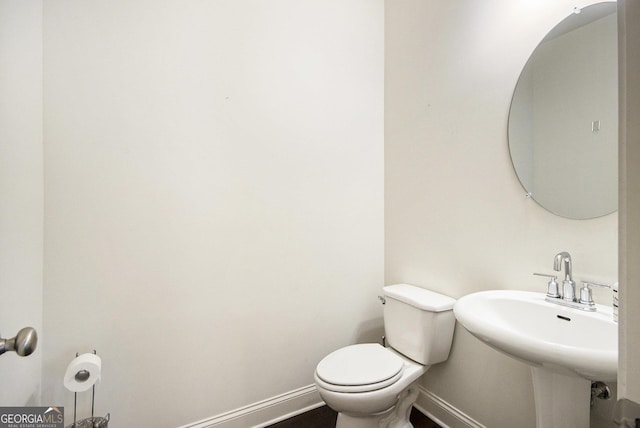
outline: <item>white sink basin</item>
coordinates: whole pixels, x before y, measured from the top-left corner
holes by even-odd
[[[576,376],[595,381],[617,381],[618,340],[617,325],[612,319],[612,308],[597,304],[597,312],[587,312],[546,302],[544,293],[507,290],[495,290],[475,293],[465,296],[458,300],[454,307],[454,312],[457,319],[468,331],[494,348],[535,367],[540,367],[559,373]]]

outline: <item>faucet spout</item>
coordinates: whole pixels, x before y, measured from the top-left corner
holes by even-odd
[[[571,301],[575,301],[575,284],[572,278],[572,262],[570,254],[565,251],[557,254],[554,259],[554,271],[561,271],[563,263],[564,264],[565,274],[565,278],[563,282],[563,300]]]
[[[565,251],[566,252],[561,252],[556,255],[554,259],[554,270],[559,272],[562,268],[562,264],[564,261],[565,273],[565,281],[572,281],[572,262],[571,257],[569,253]]]

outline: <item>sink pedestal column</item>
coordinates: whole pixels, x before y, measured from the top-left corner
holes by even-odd
[[[569,376],[553,372],[544,368],[531,366],[533,382],[536,412],[536,428],[545,428],[590,427],[590,401],[591,381],[575,376]]]

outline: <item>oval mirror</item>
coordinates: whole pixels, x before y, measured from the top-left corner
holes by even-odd
[[[618,196],[618,92],[617,19],[615,2],[603,2],[577,10],[552,29],[537,47],[524,67],[515,89],[509,114],[508,137],[510,154],[518,178],[529,195],[544,208],[560,216],[576,219],[587,219],[602,216],[616,211]]]

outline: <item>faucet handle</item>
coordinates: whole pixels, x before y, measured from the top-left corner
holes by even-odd
[[[550,278],[550,279],[547,285],[548,286],[547,293],[547,297],[556,298],[560,298],[561,296],[559,292],[558,284],[556,281],[558,276],[554,275],[547,274],[541,273],[535,273],[534,271],[533,275],[546,277]]]
[[[611,285],[608,284],[598,283],[591,281],[580,281],[583,283],[583,287],[586,286],[595,286],[605,288],[611,288]]]
[[[594,306],[595,304],[592,297],[592,291],[590,286],[595,286],[605,288],[611,288],[611,285],[593,282],[591,281],[582,281],[582,286],[580,290],[580,294],[579,303],[591,306]]]

